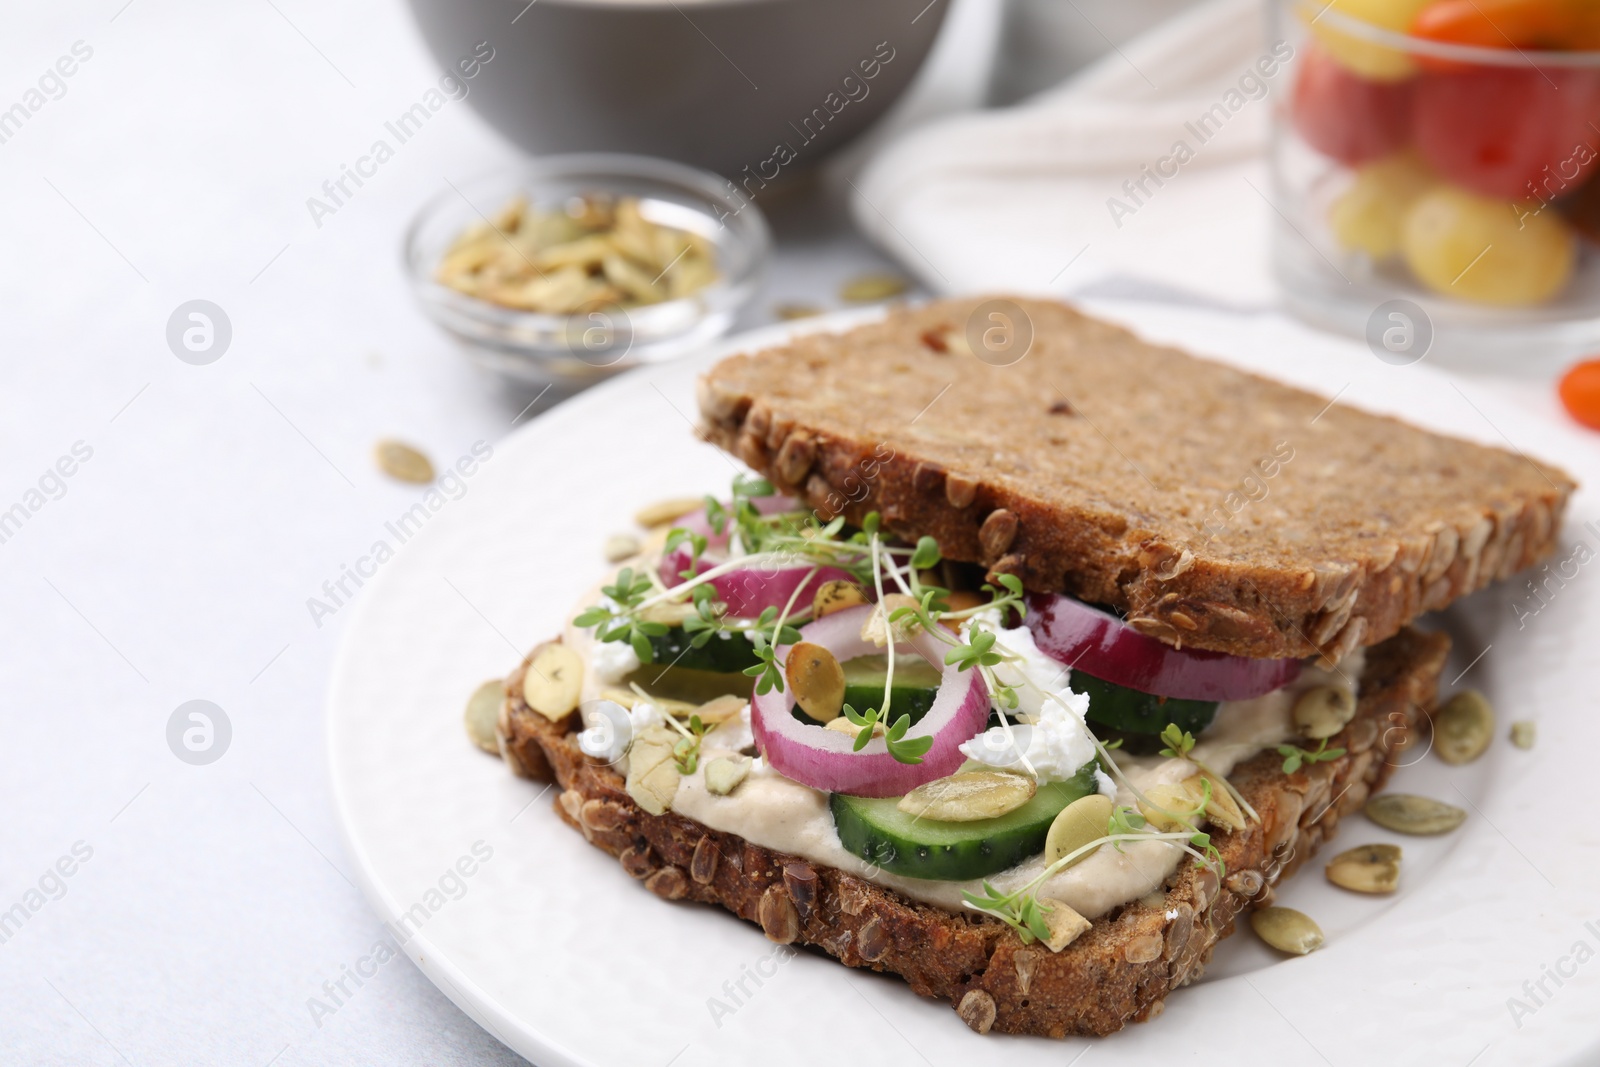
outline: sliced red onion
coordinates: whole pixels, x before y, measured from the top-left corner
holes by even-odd
[[[672,525],[706,537],[709,549],[723,549],[727,547],[733,524],[731,519],[725,523],[721,535],[715,532],[704,510],[700,509],[681,517]],[[801,504],[794,498],[775,494],[770,496],[750,498],[751,503],[761,515],[768,516],[801,509]],[[722,506],[727,507],[729,502],[724,501]]]
[[[1037,646],[1050,657],[1101,680],[1157,696],[1184,699],[1221,701],[1250,699],[1276,690],[1296,680],[1302,667],[1298,659],[1256,659],[1203,650],[1178,650],[1134,629],[1119,618],[1070,597],[1052,594],[1031,595],[1026,621]]]
[[[919,764],[904,764],[892,758],[883,739],[875,738],[859,752],[853,751],[855,736],[802,722],[791,714],[792,694],[775,690],[753,697],[751,721],[755,742],[769,764],[782,775],[815,789],[867,797],[897,797],[924,783],[955,773],[966,759],[958,747],[985,729],[991,702],[979,671],[962,671],[943,662],[946,645],[928,634],[917,634],[908,645],[942,672],[940,688],[930,709],[906,734],[906,738],[932,737],[934,742]],[[828,615],[800,629],[803,640],[826,648],[840,661],[884,651],[860,637],[861,627],[873,606],[861,606]],[[788,646],[777,648],[779,662],[786,660]],[[891,706],[890,719],[897,718]]]
[[[851,574],[837,568],[823,567],[809,577],[814,563],[781,564],[768,562],[734,570],[710,580],[720,600],[727,603],[730,615],[741,618],[756,617],[769,606],[781,611],[792,601],[799,608],[809,606],[818,588],[829,580],[851,580]],[[708,545],[695,569],[698,575],[727,561],[718,551],[727,547],[728,529],[719,537],[712,530],[703,510],[682,518],[676,525],[707,537]],[[672,589],[686,580],[680,575],[689,567],[692,553],[686,544],[663,556],[659,574],[666,586]],[[792,498],[772,496],[753,498],[752,502],[764,516],[793,510],[799,505]]]

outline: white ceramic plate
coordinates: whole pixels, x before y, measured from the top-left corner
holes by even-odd
[[[660,902],[553,816],[551,797],[466,742],[460,708],[477,683],[506,672],[532,643],[551,635],[603,566],[599,547],[644,501],[724,489],[736,465],[691,436],[693,376],[723,353],[775,343],[794,331],[786,326],[732,340],[697,361],[635,372],[568,402],[512,435],[371,581],[348,628],[328,700],[328,754],[345,838],[375,911],[404,932],[406,953],[469,1015],[542,1067],[687,1067],[698,1064],[966,1064],[1000,1055],[1012,1066],[1141,1062],[1485,1065],[1600,1062],[1600,902],[1594,895],[1600,852],[1593,784],[1600,737],[1591,711],[1600,683],[1594,650],[1600,612],[1600,563],[1586,563],[1540,607],[1518,579],[1454,609],[1442,621],[1458,640],[1454,676],[1487,692],[1503,718],[1538,722],[1538,746],[1519,752],[1501,737],[1478,764],[1454,770],[1430,755],[1397,772],[1393,788],[1439,796],[1471,810],[1465,827],[1444,839],[1407,839],[1403,889],[1391,899],[1362,898],[1328,887],[1315,863],[1281,890],[1280,901],[1316,915],[1329,943],[1309,958],[1280,960],[1245,931],[1223,943],[1204,981],[1171,997],[1162,1018],[1107,1039],[1058,1041],[972,1034],[945,1004],[918,999],[899,980],[844,968],[810,952],[784,958],[754,927],[713,908]],[[1600,479],[1594,439],[1520,414],[1481,390],[1421,366],[1393,368],[1354,347],[1277,322],[1126,305],[1102,308],[1147,332],[1364,406],[1559,462],[1592,486]],[[1600,554],[1593,493],[1580,493],[1567,520],[1565,557],[1580,538]],[[1400,839],[1356,817],[1347,822],[1336,843]],[[857,315],[807,324],[809,329],[846,326]],[[1514,601],[1540,610],[1519,622]]]

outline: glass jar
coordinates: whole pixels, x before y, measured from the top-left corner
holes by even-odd
[[[1292,46],[1290,90],[1275,102],[1272,154],[1277,216],[1273,250],[1275,270],[1290,309],[1314,324],[1367,338],[1379,356],[1400,364],[1426,356],[1475,364],[1559,363],[1600,346],[1600,135],[1600,8],[1581,0],[1270,0],[1276,37]],[[1528,15],[1589,9],[1565,35],[1523,29],[1505,13]],[[1518,36],[1567,47],[1560,51],[1517,46]]]

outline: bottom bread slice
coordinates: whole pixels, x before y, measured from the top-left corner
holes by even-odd
[[[1346,749],[1343,756],[1283,774],[1282,757],[1268,751],[1240,765],[1229,778],[1262,816],[1242,831],[1212,833],[1227,875],[1184,863],[1169,878],[1159,900],[1149,897],[1115,908],[1058,954],[1037,943],[1025,946],[1011,927],[975,912],[957,914],[917,902],[855,875],[765,848],[675,814],[650,815],[630,800],[622,775],[578,750],[576,713],[554,723],[521,700],[523,664],[509,677],[499,728],[502,753],[515,773],[561,786],[554,809],[590,842],[619,859],[623,870],[661,898],[714,903],[759,926],[773,942],[812,945],[849,966],[896,973],[922,996],[947,1000],[973,1030],[1053,1036],[1107,1034],[1159,1014],[1169,993],[1199,977],[1218,941],[1232,933],[1242,911],[1271,903],[1275,884],[1306,862],[1347,816],[1385,783],[1400,754],[1426,733],[1449,643],[1445,636],[1407,629],[1367,651],[1356,716],[1328,745]]]

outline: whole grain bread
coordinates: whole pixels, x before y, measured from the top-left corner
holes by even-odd
[[[1133,626],[1168,643],[1259,657],[1337,656],[1390,637],[1413,618],[1540,560],[1552,551],[1573,481],[1563,471],[1524,456],[1443,436],[1152,343],[1058,303],[1016,298],[1012,318],[1032,331],[1032,346],[1016,361],[982,352],[980,300],[949,300],[891,313],[884,322],[724,360],[700,380],[701,433],[828,518],[877,511],[902,538],[934,537],[946,557],[1017,575],[1030,590],[1063,592],[1122,610]]]
[[[1263,818],[1240,832],[1212,834],[1227,874],[1182,864],[1157,899],[1143,899],[1113,910],[1058,954],[1023,942],[1007,925],[975,913],[954,914],[913,900],[849,873],[770,850],[675,814],[649,815],[629,798],[623,778],[605,763],[583,755],[576,742],[577,714],[555,722],[528,708],[521,698],[525,662],[508,678],[499,731],[502,754],[517,774],[559,784],[555,811],[594,845],[619,859],[623,870],[661,898],[716,904],[761,927],[772,941],[812,946],[845,964],[898,974],[919,994],[948,1001],[971,1028],[1048,1036],[1103,1035],[1160,1014],[1168,994],[1200,976],[1217,942],[1232,932],[1242,911],[1270,903],[1276,883],[1308,860],[1338,825],[1385,782],[1399,754],[1425,735],[1449,639],[1408,628],[1368,651],[1356,716],[1329,746],[1346,748],[1344,756],[1284,775],[1279,757],[1269,751],[1241,765],[1230,778]]]

